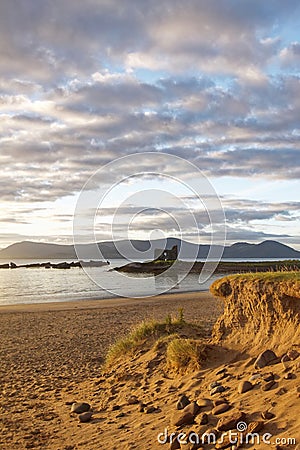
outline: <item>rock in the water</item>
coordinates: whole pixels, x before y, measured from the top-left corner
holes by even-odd
[[[253,387],[252,383],[249,381],[243,381],[239,383],[238,388],[238,392],[241,394],[246,392],[252,389]]]
[[[194,417],[199,413],[200,409],[199,404],[198,406],[197,402],[193,401],[193,402],[187,405],[183,410],[185,412],[190,412]]]
[[[227,415],[220,418],[217,424],[217,430],[222,431],[227,431],[236,428],[236,426],[238,422],[243,420],[245,415],[243,412],[239,411],[236,410]]]
[[[200,422],[199,420],[200,425],[206,425],[208,422],[208,415],[206,413],[202,413],[200,416]]]
[[[220,385],[218,385],[210,391],[210,394],[211,396],[217,394],[217,393],[221,393],[225,391],[226,390],[224,386]]]
[[[261,386],[261,390],[263,391],[267,391],[271,389],[275,384],[275,382],[276,381],[272,380],[270,381],[269,381],[265,383]]]
[[[277,363],[277,357],[275,353],[271,350],[267,350],[263,352],[257,357],[257,358],[254,364],[255,369],[263,368],[264,367],[268,365],[272,364],[276,361]]]
[[[93,413],[90,411],[86,411],[88,412],[81,413],[78,417],[80,422],[85,423],[90,421],[92,417]]]
[[[173,416],[172,423],[174,426],[179,426],[183,425],[190,424],[194,423],[194,417],[192,413],[190,412],[180,411],[176,411]]]
[[[217,415],[222,414],[230,409],[230,405],[227,403],[223,403],[219,405],[217,405],[214,409],[213,407],[212,413],[213,415]]]
[[[179,399],[176,406],[177,409],[180,410],[184,409],[186,406],[190,404],[190,401],[186,395],[182,395]]]
[[[73,403],[71,407],[71,412],[73,412],[77,414],[80,414],[86,412],[90,410],[90,405],[88,403],[82,402],[80,403]]]
[[[275,416],[276,415],[271,412],[267,410],[267,411],[262,412],[261,417],[265,420],[270,420],[275,417]]]

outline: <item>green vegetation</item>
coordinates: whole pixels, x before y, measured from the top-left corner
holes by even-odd
[[[214,274],[223,274],[246,273],[251,272],[255,273],[260,272],[269,272],[292,271],[300,270],[300,260],[283,260],[281,261],[245,261],[241,262],[233,261],[220,261],[217,266]],[[131,263],[121,267],[113,269],[119,271],[128,273],[149,274],[158,274],[162,273],[170,267],[176,262],[176,267],[178,271],[182,270],[186,270],[186,266],[189,266],[190,271],[190,263],[178,260],[155,260],[149,262],[141,263],[137,266]],[[204,266],[204,262],[195,261],[190,272],[196,273],[200,273]]]
[[[167,367],[176,371],[186,371],[187,369],[191,369],[198,370],[201,366],[201,361],[205,360],[206,354],[206,347],[201,341],[192,339],[175,338],[169,342],[167,348]]]
[[[275,272],[270,271],[268,272],[260,272],[240,274],[234,274],[226,276],[215,281],[210,287],[210,291],[213,295],[225,297],[231,294],[234,285],[243,282],[262,283],[269,286],[273,285],[275,288],[278,283],[300,283],[300,271],[281,271]]]
[[[224,277],[220,280],[227,281],[233,281],[242,279],[251,281],[258,280],[268,281],[272,282],[289,281],[300,281],[300,271],[288,271],[280,270],[282,271],[275,272],[271,271],[265,272],[245,273],[241,274],[235,274]]]
[[[163,322],[159,322],[154,320],[148,321],[144,321],[132,329],[128,336],[122,338],[112,345],[108,352],[106,359],[106,365],[110,366],[112,364],[118,359],[124,356],[124,355],[133,354],[140,348],[145,341],[150,341],[151,343],[167,335],[174,334],[185,324],[183,312],[182,307],[179,311],[178,317],[173,318],[169,313]]]
[[[185,321],[183,308],[179,308],[177,316],[173,318],[169,313],[163,322],[159,322],[154,320],[149,321],[145,321],[133,328],[129,335],[117,341],[109,350],[106,359],[106,368],[110,368],[119,361],[135,355],[141,356],[149,350],[151,355],[159,353],[165,359],[165,366],[167,370],[176,371],[183,371],[199,369],[201,362],[205,357],[206,347],[203,343],[203,339],[205,332],[201,325],[188,323]]]

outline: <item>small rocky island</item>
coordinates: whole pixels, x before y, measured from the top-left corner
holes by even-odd
[[[216,274],[240,273],[257,272],[268,272],[289,271],[300,270],[300,260],[294,260],[272,261],[254,262],[250,261],[240,262],[229,262],[220,260],[214,272]],[[158,275],[164,272],[174,266],[175,260],[167,260],[158,259],[148,262],[134,262],[111,269],[120,272],[134,274],[149,274]],[[192,263],[178,260],[176,262],[176,270],[178,273],[186,271],[186,268]],[[201,273],[205,263],[196,261],[189,271],[192,273]]]
[[[107,262],[95,260],[88,261],[63,262],[56,263],[48,262],[37,263],[39,262],[18,265],[13,262],[2,264],[0,264],[0,269],[6,269],[27,268],[34,268],[57,269],[68,269],[77,267],[81,268],[86,267],[100,267],[105,266],[111,264],[107,261]]]

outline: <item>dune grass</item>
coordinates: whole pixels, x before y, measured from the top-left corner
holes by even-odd
[[[134,327],[128,335],[120,339],[110,347],[106,357],[106,366],[110,366],[117,360],[127,355],[133,355],[146,341],[152,344],[162,338],[169,335],[174,334],[185,324],[183,309],[179,309],[178,316],[174,317],[168,314],[163,322],[155,321],[157,320],[144,321]]]
[[[233,281],[238,278],[242,278],[249,281],[259,279],[257,280],[271,281],[269,282],[280,281],[300,281],[300,271],[294,271],[282,270],[274,272],[273,271],[263,272],[249,273],[241,274],[236,274],[225,277]]]
[[[206,353],[206,347],[201,341],[192,339],[174,338],[168,343],[166,355],[167,367],[172,370],[179,371],[195,370],[200,369],[202,360],[205,359]]]

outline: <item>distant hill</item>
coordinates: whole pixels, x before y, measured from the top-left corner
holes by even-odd
[[[46,261],[56,259],[69,259],[76,260],[77,256],[73,245],[61,245],[27,241],[15,243],[0,251],[0,258],[5,260],[24,259],[42,259]],[[236,258],[247,260],[265,258],[300,259],[300,252],[288,246],[275,241],[270,240],[257,244],[251,244],[244,242],[236,243],[230,246],[225,247],[223,254],[223,258],[231,259]],[[147,259],[153,259],[155,249],[164,249],[164,240],[157,240],[152,242],[141,240],[122,240],[115,243],[111,241],[98,243],[98,246],[104,259],[116,259],[121,258],[125,255],[132,259],[143,259],[141,252],[148,252],[145,255]],[[181,258],[206,258],[210,249],[209,245],[198,245],[180,240],[175,238],[168,238],[166,248],[170,249],[176,244],[182,252]],[[81,259],[99,259],[99,254],[95,249],[94,244],[81,244],[79,247],[82,252]]]
[[[225,249],[223,256],[223,258],[273,258],[296,259],[300,259],[300,252],[288,246],[273,240],[267,240],[269,241],[264,241],[258,244],[240,243],[236,243]]]

